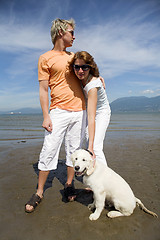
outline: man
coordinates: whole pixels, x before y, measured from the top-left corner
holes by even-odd
[[[76,149],[80,148],[82,136],[85,130],[85,121],[86,117],[84,96],[80,85],[80,81],[67,68],[68,63],[73,58],[74,54],[66,51],[66,47],[71,47],[75,39],[74,34],[74,30],[75,24],[73,19],[68,20],[56,19],[53,23],[51,29],[51,35],[54,48],[40,56],[38,64],[38,72],[39,86],[40,102],[44,118],[42,126],[46,129],[45,133],[44,142],[40,155],[38,165],[39,171],[38,188],[36,194],[34,194],[25,206],[25,211],[30,213],[34,211],[35,207],[40,203],[43,197],[44,186],[50,171],[57,168],[59,152],[63,140],[65,136],[66,163],[67,167],[67,181],[64,188],[65,194],[69,201],[73,201],[75,197],[75,192],[72,183],[74,175],[74,171],[70,157],[70,156]],[[50,114],[48,111],[49,106],[48,91],[49,86],[50,87],[51,93]]]

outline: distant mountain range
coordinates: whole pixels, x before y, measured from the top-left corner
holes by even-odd
[[[140,96],[142,97],[128,97],[120,98],[114,101],[110,104],[112,112],[160,112],[160,96],[155,97],[151,98]],[[43,111],[39,108],[22,108],[22,109],[6,111],[0,111],[0,114],[41,114],[42,112]]]
[[[155,97],[151,98],[140,96],[142,97],[128,97],[120,98],[114,101],[110,104],[112,112],[160,112],[160,96]]]

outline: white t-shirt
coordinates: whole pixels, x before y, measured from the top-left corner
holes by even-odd
[[[89,90],[91,90],[93,88],[97,88],[97,111],[103,109],[107,109],[109,114],[111,111],[108,100],[106,92],[104,88],[100,79],[98,78],[95,80],[93,80],[86,84],[87,85],[83,88],[84,90],[85,96],[88,100],[88,94]]]

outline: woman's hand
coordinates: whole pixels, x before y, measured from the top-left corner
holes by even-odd
[[[89,151],[93,160],[97,159],[96,158],[96,156],[93,150],[93,148],[89,148],[88,146],[88,151]]]

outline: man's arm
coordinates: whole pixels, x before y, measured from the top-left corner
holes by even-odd
[[[39,82],[39,92],[40,102],[43,114],[43,122],[42,127],[46,129],[47,131],[51,132],[52,130],[52,124],[49,114],[49,106],[48,89],[48,81],[46,80],[42,80],[40,81]]]

